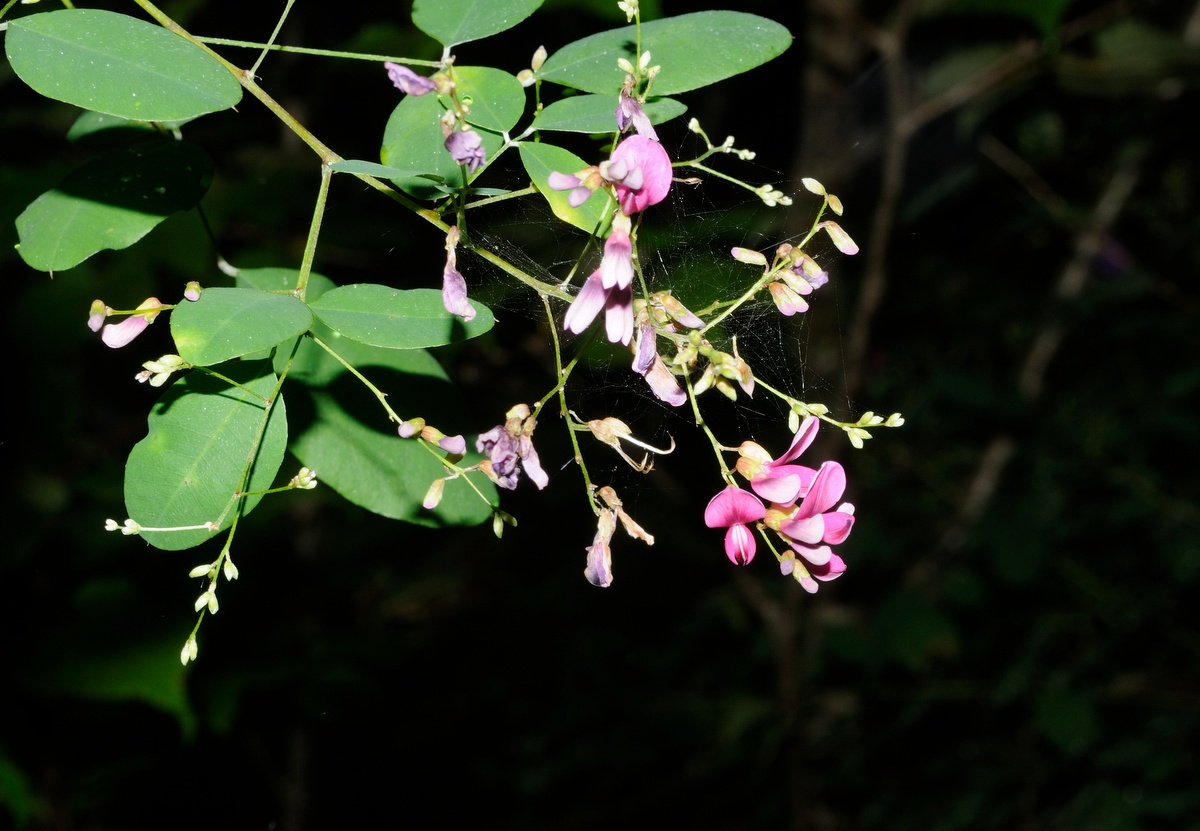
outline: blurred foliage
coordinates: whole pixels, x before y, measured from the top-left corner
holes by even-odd
[[[807,174],[839,193],[863,255],[836,263],[832,283],[793,337],[807,350],[808,384],[853,411],[860,402],[905,413],[907,426],[842,456],[859,511],[845,576],[813,598],[792,596],[765,559],[736,575],[698,519],[712,489],[680,474],[627,482],[627,505],[659,540],[649,551],[617,543],[614,587],[598,592],[580,577],[591,525],[558,490],[514,494],[506,506],[521,522],[497,543],[486,528],[446,532],[388,522],[318,491],[263,502],[238,539],[239,581],[225,590],[221,612],[204,625],[200,661],[185,672],[177,663],[197,587],[185,574],[205,556],[168,554],[102,530],[105,517],[120,517],[122,466],[156,394],[132,381],[141,358],[104,349],[84,325],[92,297],[140,298],[191,279],[219,283],[211,247],[194,215],[173,216],[139,244],[45,279],[16,259],[14,218],[41,192],[100,151],[64,140],[78,112],[32,94],[1,64],[0,266],[11,295],[4,314],[9,412],[2,441],[6,538],[0,558],[6,657],[0,759],[0,827],[101,829],[251,827],[308,828],[472,822],[500,828],[603,828],[664,823],[702,827],[848,829],[1200,829],[1200,459],[1198,139],[1190,117],[1200,103],[1196,11],[1177,4],[955,0],[923,3],[905,42],[905,84],[923,96],[940,96],[1028,41],[1037,58],[924,125],[911,140],[892,234],[871,237],[889,126],[885,73],[862,33],[897,19],[892,2],[790,4],[751,0],[738,8],[781,20],[799,40],[783,58],[700,100],[680,97],[716,136],[731,131],[795,192]],[[313,161],[252,103],[230,118],[199,120],[186,132],[216,163],[206,209],[226,257],[243,267],[296,265],[318,181]],[[373,159],[394,95],[377,66],[276,54],[260,70],[264,84],[346,157]],[[343,282],[436,285],[441,241],[410,234],[393,207],[337,176],[319,269]],[[545,385],[547,351],[523,299],[502,297],[488,341],[437,352],[482,426]],[[709,214],[729,193],[707,184],[699,195],[681,189],[661,262],[688,286],[688,246],[785,237],[775,215],[744,205],[723,232]],[[296,4],[284,42],[427,56],[433,46],[400,15],[371,23]],[[464,61],[522,67],[534,50],[582,36],[598,19],[624,25],[609,3],[558,1],[514,30],[510,41],[462,46]],[[864,390],[842,394],[845,347],[869,248],[888,244],[886,299],[872,326]],[[1137,183],[1104,236],[1081,293],[1059,302],[1055,289],[1110,180],[1133,164]],[[197,32],[255,39],[270,32],[268,9],[228,11],[197,0],[168,8]],[[495,229],[535,261],[556,262],[561,239],[547,217],[497,217]],[[1062,334],[1036,398],[1023,394],[1017,375],[1032,343],[1052,327]],[[977,514],[959,521],[981,462],[999,438],[1012,450]],[[787,439],[779,413],[715,428],[780,447]],[[646,407],[644,428],[674,433],[679,464],[699,444],[668,414]],[[568,446],[547,429],[540,454],[552,478],[569,479]],[[597,367],[597,398],[637,396]],[[845,127],[832,146],[816,146],[822,118]],[[812,77],[822,77],[838,111],[819,107]],[[664,15],[717,5],[661,1]],[[689,141],[680,125],[661,131],[671,149]],[[151,328],[139,343],[147,356],[165,344]],[[783,609],[786,625],[763,622],[761,608]],[[477,262],[471,288],[493,302]]]

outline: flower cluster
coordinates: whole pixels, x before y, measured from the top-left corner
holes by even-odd
[[[831,548],[847,539],[854,522],[854,506],[847,502],[838,503],[844,493],[846,480],[842,465],[829,460],[816,469],[793,463],[815,439],[819,421],[810,415],[802,423],[787,451],[777,459],[772,458],[761,446],[753,442],[745,442],[739,447],[738,473],[748,480],[754,494],[730,484],[710,501],[705,512],[705,524],[712,528],[726,527],[725,549],[730,561],[744,566],[754,558],[757,544],[749,525],[753,523],[775,532],[788,548],[779,558],[782,573],[791,575],[810,593],[817,592],[818,582],[836,579],[845,569],[845,563]]]

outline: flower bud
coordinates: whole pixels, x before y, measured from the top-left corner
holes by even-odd
[[[735,247],[731,249],[731,255],[736,260],[748,264],[764,266],[767,264],[766,257],[760,252],[753,249]]]
[[[195,567],[190,571],[188,576],[191,578],[207,577],[212,570],[212,564],[204,564]]]
[[[196,281],[191,281],[186,284],[184,294],[185,299],[194,302],[199,300],[202,290],[200,284]]]
[[[443,496],[446,480],[443,478],[438,478],[432,482],[423,500],[422,506],[428,510],[432,510],[436,508],[440,502]]]
[[[531,69],[535,72],[541,68],[547,57],[547,51],[544,46],[539,46],[535,51],[530,64]]]

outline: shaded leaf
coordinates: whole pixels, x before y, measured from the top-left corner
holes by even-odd
[[[27,84],[42,95],[87,109],[141,121],[175,121],[233,107],[241,98],[241,85],[217,60],[196,45],[152,23],[108,11],[89,9],[67,9],[28,16],[9,22],[5,48],[14,72]]]
[[[171,214],[194,206],[205,195],[212,178],[211,160],[198,148],[186,142],[154,141],[130,147],[95,160],[67,176],[57,187],[39,196],[16,220],[21,258],[32,267],[44,271],[59,271],[73,267],[101,250],[126,248],[139,240]]]
[[[125,470],[125,500],[129,516],[145,527],[198,526],[222,518],[220,529],[229,527],[235,512],[226,510],[238,489],[266,416],[266,400],[276,393],[277,379],[267,362],[236,361],[216,367],[221,374],[242,386],[232,386],[226,381],[195,369],[172,384],[160,398],[148,417],[148,433],[131,451]],[[288,433],[284,403],[281,397],[275,403],[255,454],[247,492],[269,489],[283,459]],[[201,528],[187,531],[145,531],[140,535],[152,546],[166,550],[181,550],[199,545],[219,532]],[[262,497],[251,495],[244,498],[242,512],[249,513]]]
[[[461,101],[470,108],[466,118],[470,124],[498,132],[508,131],[515,125],[523,113],[526,102],[525,90],[517,79],[509,73],[489,67],[454,67],[458,81],[457,92]],[[442,103],[448,107],[448,99]]]

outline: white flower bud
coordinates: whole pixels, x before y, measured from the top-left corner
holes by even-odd
[[[209,603],[210,592],[206,591],[197,598],[194,604],[194,609],[197,613]]]
[[[190,571],[188,577],[193,578],[206,577],[212,572],[212,564],[205,564],[197,566]]]
[[[237,579],[239,575],[239,572],[237,568],[233,563],[230,557],[227,554],[223,567],[223,574],[227,581],[231,581]]]

